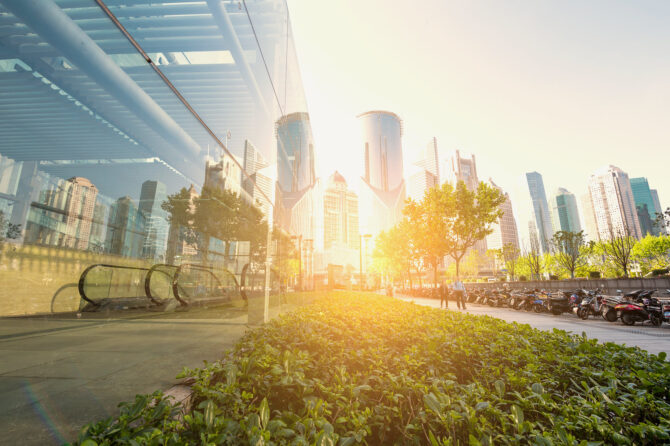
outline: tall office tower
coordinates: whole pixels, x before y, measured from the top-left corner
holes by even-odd
[[[359,202],[360,206],[360,225],[363,232],[374,236],[396,224],[402,217],[402,211],[405,199],[406,189],[403,172],[402,138],[403,134],[402,121],[396,114],[386,111],[369,111],[357,116],[361,126],[362,145],[364,162],[363,176],[361,182]]]
[[[360,240],[359,235],[358,197],[354,192],[348,189],[347,184],[343,176],[337,170],[329,179],[323,195],[324,221],[324,255],[326,259],[323,263],[336,264],[354,264],[357,258]]]
[[[408,197],[418,202],[422,199],[428,190],[439,185],[438,178],[431,172],[425,169],[418,169],[410,174],[407,184],[407,193]]]
[[[227,190],[239,194],[241,193],[241,178],[242,174],[240,168],[233,158],[225,153],[218,162],[207,160],[206,163],[204,187],[221,190]]]
[[[168,235],[169,225],[167,219],[167,214],[161,207],[162,203],[167,200],[166,186],[162,183],[158,181],[145,181],[142,185],[140,195],[139,210],[143,215],[146,227],[146,235],[142,249],[142,257],[159,261],[164,261]]]
[[[655,208],[657,209],[658,213],[663,214],[664,210],[661,205],[659,200],[658,191],[655,189],[651,189],[651,193]],[[659,229],[662,234],[666,235],[666,229],[661,225]]]
[[[647,234],[660,235],[660,228],[654,223],[657,217],[662,211],[659,206],[657,207],[646,177],[630,178],[630,184],[633,195],[641,231],[643,236]]]
[[[462,181],[465,183],[469,190],[476,190],[479,184],[479,180],[477,174],[476,163],[474,153],[469,159],[462,157],[460,151],[456,150],[444,161],[442,169],[442,180],[450,183],[455,186],[458,181]]]
[[[260,207],[266,217],[270,217],[272,194],[272,188],[273,184],[271,167],[265,158],[255,147],[250,141],[245,140],[244,157],[244,162],[243,167],[246,173],[251,177],[250,179],[243,175],[242,180],[242,188],[246,197],[252,199],[255,204]]]
[[[300,236],[304,239],[317,240],[316,232],[319,225],[317,219],[323,213],[319,211],[321,204],[321,198],[318,192],[318,181],[315,175],[314,145],[310,121],[308,113],[299,112],[283,116],[276,122],[277,152],[277,179],[275,191],[275,211],[274,220],[276,224],[293,235]]]
[[[583,226],[587,240],[595,242],[599,242],[600,240],[595,214],[590,193],[587,189],[587,192],[579,197],[582,211],[581,214],[583,218]]]
[[[613,236],[628,234],[639,239],[642,235],[636,210],[635,203],[628,175],[620,169],[610,165],[597,170],[589,178],[589,190],[600,240],[608,240]]]
[[[503,213],[498,222],[493,225],[493,232],[486,239],[488,249],[500,249],[505,245],[511,244],[519,250],[519,242],[516,221],[514,215],[511,201],[508,193],[505,192],[489,178],[490,185],[505,195],[505,202],[500,206]]]
[[[109,253],[126,257],[140,257],[142,252],[146,235],[146,228],[144,216],[130,197],[126,196],[118,199],[110,208],[106,238],[105,243],[105,250]]]
[[[532,203],[534,222],[537,229],[537,236],[542,252],[550,252],[551,248],[551,240],[553,236],[553,231],[550,212],[547,201],[545,189],[542,177],[538,172],[529,172],[525,174],[528,191]]]
[[[407,196],[416,201],[420,201],[423,197],[426,191],[440,184],[439,177],[439,163],[436,138],[432,138],[430,142],[418,153],[416,158],[412,164],[411,172],[407,182]]]
[[[436,178],[438,183],[440,182],[439,163],[437,141],[435,137],[433,137],[419,154],[414,163],[417,167],[424,169],[430,173]]]
[[[574,233],[580,232],[582,229],[579,217],[576,196],[563,188],[559,188],[551,198],[552,218],[553,228],[557,231],[573,232]]]

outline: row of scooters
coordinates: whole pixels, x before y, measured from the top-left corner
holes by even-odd
[[[625,293],[618,291],[619,295],[615,296],[608,296],[603,294],[600,289],[592,290],[581,289],[551,293],[536,289],[530,290],[517,291],[506,289],[497,290],[473,290],[468,292],[467,301],[471,303],[487,305],[494,307],[503,307],[540,313],[547,312],[557,315],[565,313],[573,313],[585,321],[590,316],[601,317],[609,322],[615,322],[619,320],[626,325],[633,325],[637,323],[648,323],[659,328],[664,322],[670,323],[670,289],[666,291],[669,295],[664,297],[654,296],[657,290],[643,289]]]

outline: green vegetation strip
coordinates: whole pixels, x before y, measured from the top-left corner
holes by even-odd
[[[248,333],[222,360],[182,374],[194,378],[195,408],[183,416],[159,394],[138,396],[134,403],[123,404],[120,417],[85,426],[79,438],[79,444],[273,444],[318,445],[383,444],[480,445],[517,444],[552,445],[670,444],[670,365],[663,354],[655,356],[640,350],[571,335],[561,331],[546,332],[492,318],[442,311],[369,294],[333,293]]]

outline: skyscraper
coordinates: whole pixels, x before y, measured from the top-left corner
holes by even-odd
[[[663,214],[664,210],[661,205],[659,200],[658,191],[655,189],[651,189],[651,193],[655,208],[657,209],[658,213]],[[662,234],[666,234],[666,230],[662,225],[659,229]],[[658,219],[658,214],[657,217]]]
[[[513,211],[512,204],[508,193],[505,192],[489,178],[489,182],[492,187],[503,193],[505,197],[505,201],[499,208],[504,212],[497,223],[493,225],[493,232],[486,239],[488,249],[500,249],[505,245],[511,244],[519,250],[519,242],[517,230],[517,226]]]
[[[536,225],[537,236],[542,252],[550,252],[550,242],[553,236],[553,230],[551,220],[551,216],[548,205],[542,175],[537,172],[529,172],[525,174],[528,190],[532,204],[535,227]]]
[[[241,170],[237,163],[228,154],[224,154],[218,162],[207,160],[206,163],[204,187],[221,190],[227,190],[239,194],[241,193]]]
[[[654,224],[657,217],[662,211],[659,206],[657,207],[647,179],[643,177],[630,179],[630,184],[634,199],[641,231],[643,236],[647,234],[659,235],[660,231],[658,226]]]
[[[455,186],[458,181],[463,181],[470,191],[478,190],[479,180],[477,174],[476,163],[474,153],[469,159],[462,157],[460,151],[456,150],[444,162],[442,170],[443,180],[450,183]]]
[[[300,112],[282,116],[276,123],[277,151],[277,179],[275,193],[275,211],[274,220],[276,224],[293,235],[301,236],[305,239],[317,240],[316,230],[321,226],[318,221],[323,212],[320,212],[322,198],[318,192],[318,181],[315,175],[314,158],[314,147],[311,126],[308,113]]]
[[[158,261],[165,258],[165,253],[167,245],[169,226],[167,219],[167,214],[161,207],[162,203],[167,200],[166,186],[159,181],[149,181],[143,183],[141,189],[139,205],[139,210],[144,218],[146,229],[146,234],[142,251],[142,257]]]
[[[587,192],[580,197],[584,227],[586,238],[590,241],[596,242],[600,241],[599,234],[590,193],[587,189]]]
[[[126,196],[120,198],[111,206],[108,221],[108,228],[105,243],[105,248],[106,252],[117,255],[127,257],[140,257],[144,246],[144,240],[146,236],[146,223],[143,215],[130,197]]]
[[[269,217],[271,207],[271,203],[267,200],[272,198],[272,186],[273,182],[269,164],[265,158],[255,147],[250,141],[246,140],[244,151],[244,161],[243,168],[249,175],[251,179],[243,177],[242,182],[242,187],[247,197],[252,199],[262,210],[265,215]]]
[[[563,188],[559,188],[551,198],[552,218],[553,228],[557,231],[573,232],[576,233],[582,231],[578,210],[576,196]]]
[[[412,170],[407,182],[407,195],[414,200],[418,201],[422,199],[426,191],[440,184],[439,177],[439,163],[436,138],[432,138],[428,144],[418,153],[416,158],[412,164]]]
[[[326,187],[324,191],[324,249],[337,248],[342,248],[344,247],[355,250],[359,248],[358,207],[358,197],[354,192],[348,189],[346,181],[342,175],[336,171],[329,179]]]
[[[278,185],[283,193],[293,192],[298,193],[314,185],[316,181],[314,162],[314,146],[311,126],[308,113],[300,112],[282,116],[276,123],[278,173],[277,178]]]
[[[596,223],[600,240],[607,240],[614,236],[628,234],[639,239],[642,236],[629,178],[627,174],[617,167],[609,165],[599,169],[592,174],[589,180],[589,190]]]
[[[403,174],[402,135],[402,121],[396,114],[386,111],[370,111],[357,116],[361,125],[364,165],[360,197],[360,221],[361,227],[365,232],[375,236],[380,232],[388,229],[400,220],[406,192]]]

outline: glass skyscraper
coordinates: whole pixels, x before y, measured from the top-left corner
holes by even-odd
[[[576,233],[582,231],[578,210],[576,196],[563,188],[559,188],[551,198],[552,218],[553,226],[554,230],[559,231],[572,232]]]
[[[537,235],[541,248],[543,252],[549,252],[551,249],[550,243],[553,236],[553,231],[550,211],[548,206],[544,184],[541,173],[535,172],[530,172],[525,174],[528,189],[532,203],[534,218],[534,223],[536,227]]]
[[[658,208],[655,201],[647,179],[643,177],[630,178],[630,185],[633,195],[640,225],[641,230],[643,235],[649,234],[656,235],[660,235],[660,228],[655,223],[657,216],[662,213],[662,209]]]

